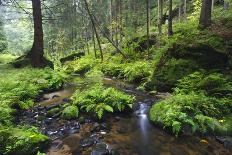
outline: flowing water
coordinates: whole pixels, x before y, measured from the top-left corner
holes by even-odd
[[[73,130],[67,134],[63,134],[62,136],[56,136],[47,152],[48,155],[104,155],[111,150],[111,154],[116,155],[191,155],[226,155],[232,154],[229,150],[225,149],[222,144],[219,143],[212,138],[208,138],[189,136],[183,136],[178,138],[170,135],[159,128],[150,123],[147,114],[151,105],[157,100],[155,98],[147,94],[136,90],[135,86],[126,84],[120,81],[105,78],[103,81],[104,85],[108,87],[114,87],[125,92],[136,96],[136,102],[134,108],[134,112],[130,114],[113,115],[109,115],[104,122],[95,122],[90,119],[86,119],[84,123],[81,124],[77,121],[69,121],[53,120],[53,124],[50,128],[43,127],[46,130],[52,129],[52,133],[59,133],[62,128],[62,132],[65,127]],[[85,89],[94,84],[97,80],[79,78],[74,80],[75,81],[75,87],[72,85],[61,91],[45,95],[44,98],[50,98],[39,103],[45,106],[52,104],[60,104],[65,101],[63,99],[71,96],[76,87],[80,89]],[[97,131],[92,129],[97,126],[105,126]],[[89,144],[89,147],[81,147],[81,146]],[[51,135],[47,134],[51,137]]]

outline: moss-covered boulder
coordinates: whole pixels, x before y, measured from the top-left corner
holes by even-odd
[[[39,150],[43,150],[46,149],[47,146],[49,146],[49,138],[41,134],[34,128],[29,128],[31,129],[25,128],[21,128],[7,127],[1,126],[0,129],[0,154],[5,155],[5,154],[10,155],[32,155],[36,154]]]
[[[187,75],[194,72],[195,71],[201,70],[203,69],[207,71],[216,69],[219,70],[224,70],[224,69],[229,67],[229,57],[224,53],[222,53],[209,46],[205,44],[184,45],[178,44],[174,44],[173,46],[164,52],[162,57],[159,58],[158,63],[156,63],[155,70],[152,77],[150,82],[149,85],[153,85],[157,91],[171,91],[174,86],[176,85],[177,81],[178,80]]]
[[[78,53],[74,53],[65,57],[60,59],[61,64],[62,63],[66,63],[65,62],[74,60],[81,57],[82,56],[86,55],[85,54],[84,52],[80,52]]]

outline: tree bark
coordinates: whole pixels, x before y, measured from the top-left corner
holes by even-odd
[[[199,27],[203,29],[209,27],[211,24],[211,14],[212,4],[212,0],[203,0],[202,3],[201,12],[200,16]]]
[[[28,52],[27,58],[29,58],[33,67],[43,67],[45,64],[45,58],[43,56],[44,52],[43,47],[44,49],[43,36],[42,19],[41,5],[41,1],[39,0],[32,0],[33,15],[34,27],[34,40],[32,48],[29,53]]]
[[[158,0],[158,25],[159,35],[163,34],[162,33],[162,25],[163,21],[162,23],[163,13],[163,0]]]
[[[101,45],[100,40],[100,38],[97,31],[94,20],[92,13],[90,11],[89,6],[87,2],[87,0],[84,0],[85,6],[88,13],[91,21],[92,23],[92,25],[94,29],[94,31],[96,35],[96,37],[98,44],[101,56],[101,60],[103,61],[103,54]]]
[[[149,49],[150,43],[149,45],[150,37],[150,9],[151,1],[149,0],[147,0],[147,45],[148,59],[149,59],[150,54]]]
[[[172,36],[173,34],[172,21],[172,0],[169,0],[169,10],[168,23],[168,36]]]

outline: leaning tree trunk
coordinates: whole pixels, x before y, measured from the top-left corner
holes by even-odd
[[[211,24],[211,14],[212,4],[212,0],[203,0],[202,3],[201,12],[200,16],[199,27],[203,29],[209,27]]]
[[[37,67],[43,67],[45,64],[45,58],[43,56],[44,52],[43,47],[44,49],[43,39],[43,35],[42,20],[41,3],[41,1],[39,0],[32,0],[33,15],[34,23],[34,40],[33,45],[31,50],[28,54],[27,57],[30,59],[32,66]]]

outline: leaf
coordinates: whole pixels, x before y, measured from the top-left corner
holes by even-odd
[[[107,105],[105,105],[104,109],[109,112],[113,112],[113,108],[111,106]]]

